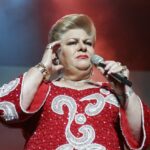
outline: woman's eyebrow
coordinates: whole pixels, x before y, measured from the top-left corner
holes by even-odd
[[[87,38],[89,39],[85,39],[85,41],[92,41],[92,38]]]
[[[87,39],[83,39],[83,41],[89,41],[87,40],[92,41],[92,38],[85,38]],[[70,38],[67,40],[79,40],[79,38]]]
[[[67,40],[78,40],[78,38],[70,38]]]

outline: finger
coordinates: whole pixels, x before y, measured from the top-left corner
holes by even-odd
[[[128,71],[127,67],[125,66],[119,66],[112,68],[112,71],[110,72],[115,73],[119,72],[123,73]]]
[[[104,62],[106,65],[112,62],[116,62],[112,60],[107,60]]]
[[[113,61],[105,61],[106,67],[103,69],[106,71],[110,70],[110,68],[117,62]]]
[[[128,70],[127,66],[122,66],[122,72]]]
[[[52,60],[57,58],[56,53],[52,53]]]
[[[126,76],[128,79],[129,77],[129,68],[128,70],[127,66],[122,66],[122,71],[121,71],[125,77]]]
[[[129,70],[126,68],[125,70],[123,66],[118,66],[113,68],[108,72],[108,74],[115,73],[120,73],[126,77],[129,78]]]
[[[60,46],[60,41],[57,41],[50,43],[46,46],[46,50],[52,50],[54,53]]]
[[[62,65],[52,65],[52,68],[53,72],[56,72],[64,68],[64,66]]]
[[[121,66],[116,63],[113,65],[112,65],[108,72],[108,74],[120,72],[122,71],[122,66]]]
[[[122,68],[118,67],[118,68],[111,69],[108,73],[108,74],[117,73],[122,71]]]
[[[61,44],[60,41],[56,41],[53,46],[53,52],[58,52],[56,51],[60,48]]]
[[[53,48],[55,46],[60,44],[60,39],[59,41],[55,41],[51,43],[49,43],[47,44],[47,48]]]

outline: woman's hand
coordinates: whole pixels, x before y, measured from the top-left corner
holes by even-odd
[[[116,73],[120,73],[124,76],[128,78],[127,79],[129,78],[129,71],[126,66],[121,65],[121,63],[120,62],[110,61],[106,61],[104,62],[106,66],[104,69],[102,68],[99,69],[103,72],[102,73],[106,75],[107,80],[111,83],[114,90],[115,90],[116,94],[121,95],[123,95],[125,91],[124,92],[125,85],[121,83],[120,83],[112,78],[112,77],[108,75]]]
[[[53,74],[52,73],[57,71],[63,68],[63,66],[58,63],[59,64],[54,63],[54,59],[55,60],[57,59],[56,52],[60,46],[60,41],[57,41],[50,43],[47,45],[43,56],[41,62],[46,68],[48,70],[49,74]]]
[[[122,83],[121,83],[110,76],[111,74],[120,73],[124,76],[128,78],[127,79],[129,78],[129,71],[126,66],[121,65],[121,63],[120,62],[110,61],[106,61],[104,62],[106,66],[105,67],[104,69],[100,67],[99,68],[106,77],[109,82],[110,82],[113,89],[118,98],[121,105],[125,108],[127,106],[128,102],[126,98],[126,94],[127,90],[131,90],[131,88],[127,86]]]

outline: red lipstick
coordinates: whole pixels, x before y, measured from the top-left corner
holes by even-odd
[[[90,57],[87,55],[80,55],[75,58],[77,58],[82,59],[86,59]]]

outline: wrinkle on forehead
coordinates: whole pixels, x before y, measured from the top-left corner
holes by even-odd
[[[94,37],[90,35],[87,34],[85,30],[81,29],[72,29],[70,30],[69,30],[61,36],[61,40],[62,42],[67,41],[72,39],[76,39],[89,40],[93,41]]]

